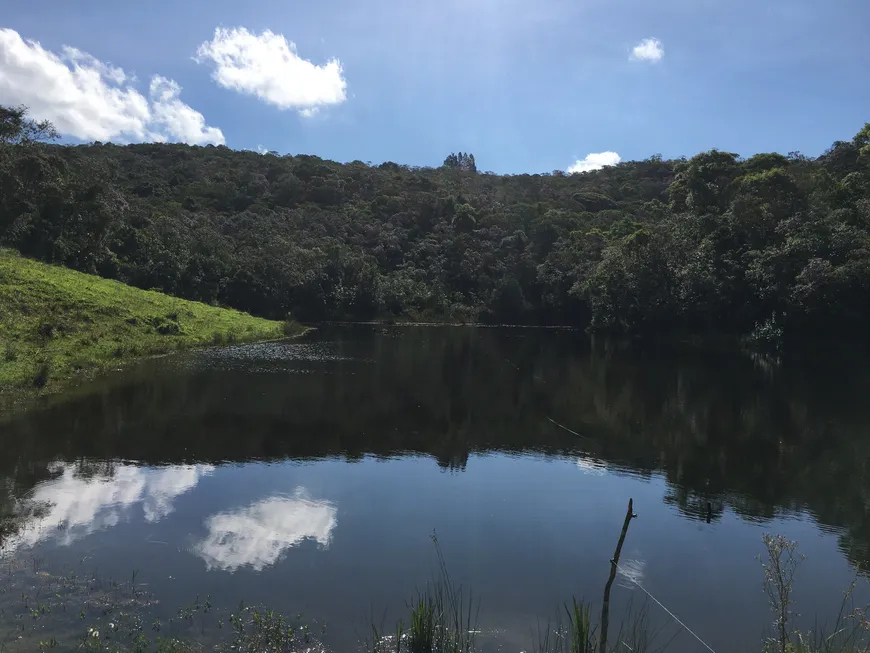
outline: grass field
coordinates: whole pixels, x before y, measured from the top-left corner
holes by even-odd
[[[202,346],[276,338],[301,334],[303,328],[295,323],[264,320],[243,313],[179,299],[157,292],[140,290],[120,283],[27,259],[12,251],[0,249],[0,408],[12,401],[36,394],[56,391],[76,380],[133,358],[167,353]]]

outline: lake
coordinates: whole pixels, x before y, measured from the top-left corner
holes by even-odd
[[[630,524],[612,597],[612,621],[641,605],[677,651],[705,650],[640,589],[644,588],[718,652],[755,650],[772,621],[762,588],[762,534],[777,533],[798,541],[805,558],[797,573],[794,605],[804,624],[835,617],[843,592],[867,560],[870,541],[870,370],[863,355],[829,354],[773,360],[726,348],[711,350],[618,344],[556,329],[358,326],[321,328],[298,341],[246,345],[151,360],[93,382],[74,394],[1,423],[0,498],[3,561],[37,560],[40,569],[96,569],[102,577],[136,578],[161,600],[152,609],[160,614],[206,594],[216,607],[258,602],[314,622],[330,650],[353,650],[375,622],[392,625],[410,597],[439,571],[433,532],[451,577],[478,600],[480,641],[493,650],[522,651],[573,596],[598,608],[629,497],[638,516]]]

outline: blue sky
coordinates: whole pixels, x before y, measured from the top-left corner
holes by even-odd
[[[480,169],[512,174],[567,169],[590,154],[617,153],[622,160],[689,155],[715,147],[748,156],[760,151],[800,151],[817,156],[835,140],[851,138],[870,117],[870,48],[866,35],[870,20],[868,0],[336,0],[330,2],[258,0],[152,0],[138,3],[89,0],[30,0],[5,4],[0,21],[0,104],[29,103],[35,114],[61,124],[69,140],[225,142],[230,147],[313,154],[337,160],[392,161],[414,165],[438,165],[450,151],[473,151]],[[613,156],[591,157],[588,167],[615,160]],[[657,42],[633,56],[634,48],[649,38]],[[287,57],[281,58],[283,41],[296,44]]]

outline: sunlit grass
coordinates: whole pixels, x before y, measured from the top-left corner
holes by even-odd
[[[244,313],[179,299],[157,292],[140,290],[120,283],[27,259],[9,250],[0,250],[0,405],[11,396],[56,390],[71,380],[136,357],[164,354],[196,347],[275,338],[296,335],[303,330],[299,325],[257,318]]]

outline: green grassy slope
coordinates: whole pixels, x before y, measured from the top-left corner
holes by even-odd
[[[38,390],[57,390],[73,379],[135,357],[166,353],[206,345],[274,338],[295,334],[303,329],[292,324],[256,318],[241,312],[213,307],[127,286],[120,283],[26,259],[12,251],[0,249],[0,405],[10,398]]]

